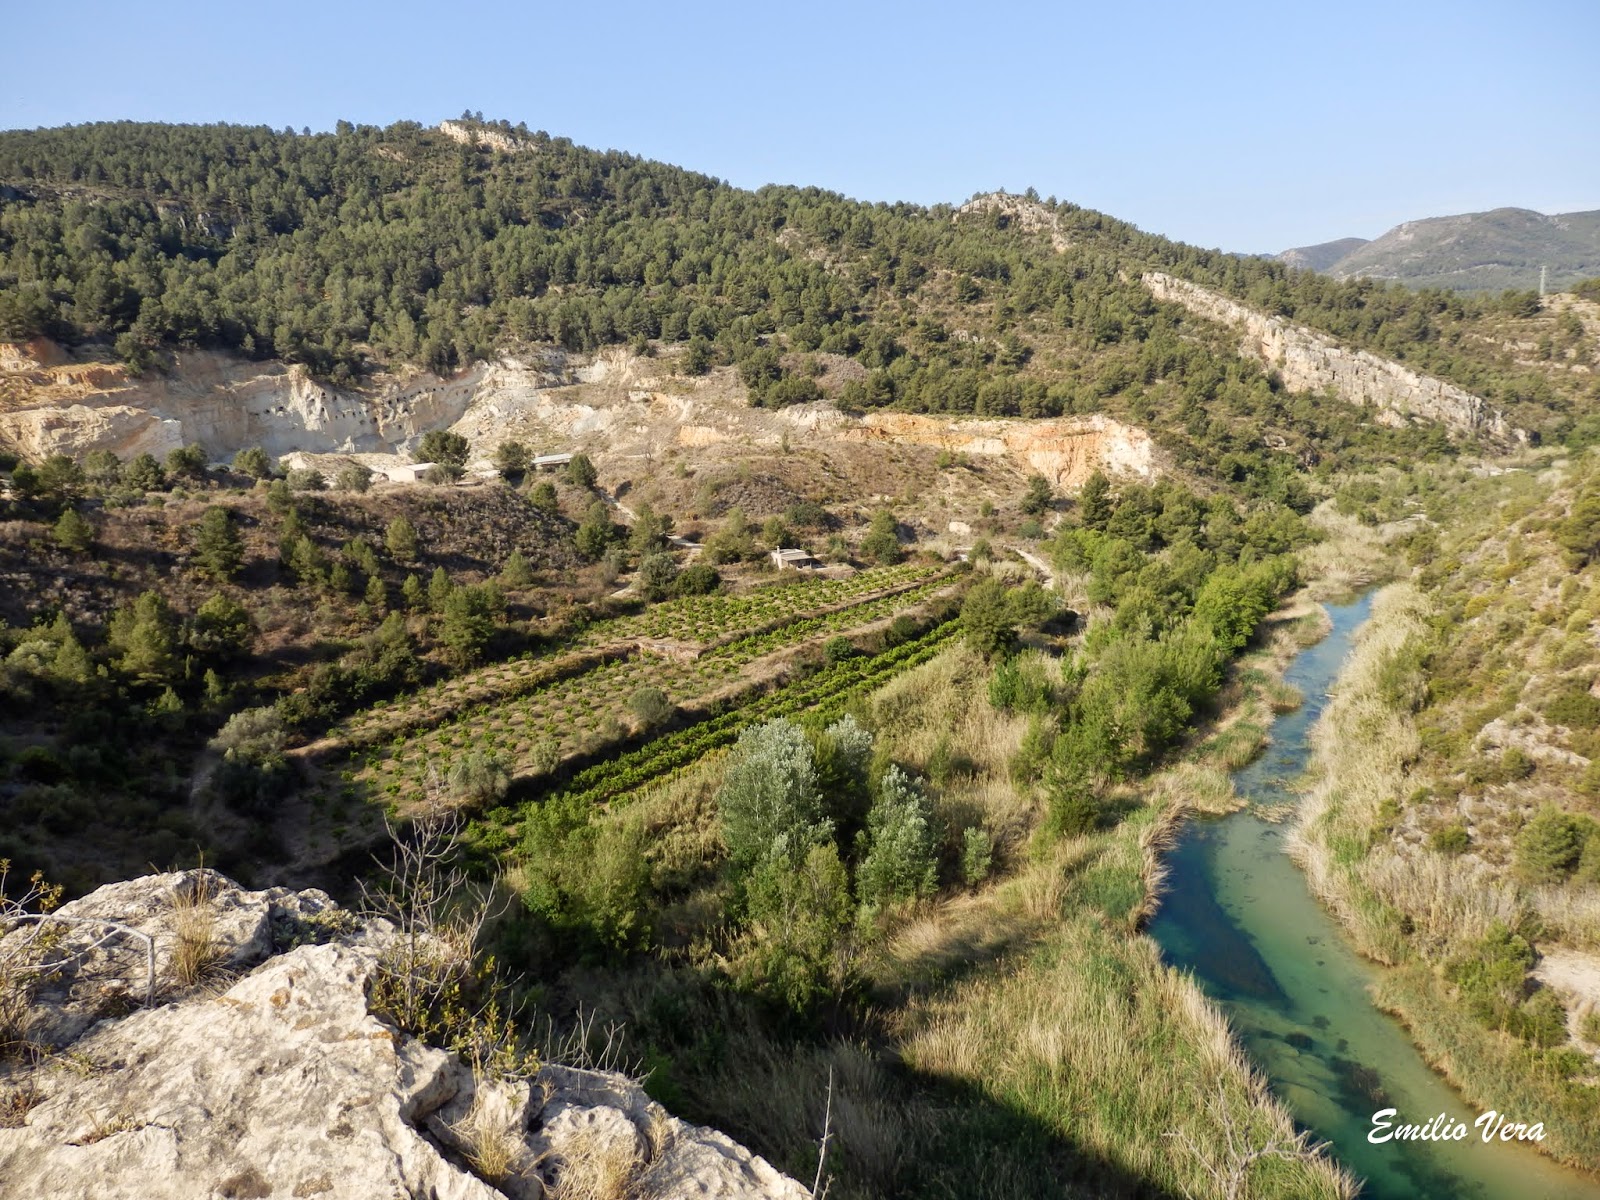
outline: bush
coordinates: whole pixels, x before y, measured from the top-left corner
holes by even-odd
[[[232,464],[235,471],[259,480],[270,479],[275,472],[275,463],[260,446],[240,450],[235,454]]]
[[[1431,848],[1436,852],[1451,856],[1462,854],[1470,848],[1470,838],[1465,825],[1458,821],[1442,827],[1433,832],[1429,840]]]
[[[312,468],[298,468],[288,471],[286,478],[290,490],[297,492],[319,492],[327,489],[327,480],[320,470]]]
[[[397,517],[388,524],[385,531],[385,547],[392,558],[397,562],[412,562],[416,560],[418,549],[417,533],[412,523],[404,515]]]
[[[196,560],[203,571],[215,581],[230,581],[237,573],[243,561],[244,547],[229,510],[219,505],[207,508],[194,528],[194,544]]]
[[[1557,697],[1545,708],[1545,716],[1550,723],[1565,726],[1574,730],[1589,730],[1600,726],[1600,700],[1585,690],[1574,689]]]
[[[744,982],[798,1011],[841,981],[841,950],[850,910],[848,877],[835,846],[829,841],[807,848],[795,863],[771,857],[757,867],[747,883],[749,947],[740,958],[737,973]]]
[[[1528,989],[1527,974],[1534,964],[1535,954],[1528,942],[1498,921],[1483,938],[1465,954],[1446,963],[1445,976],[1458,986],[1463,1001],[1477,1020],[1491,1028],[1507,1028],[1523,1001]]]
[[[514,549],[504,565],[499,577],[500,582],[507,588],[520,589],[530,586],[534,579],[532,570],[520,550]]]
[[[597,472],[592,462],[587,455],[579,453],[574,455],[567,465],[565,472],[568,482],[575,487],[586,490],[593,489],[597,481]]]
[[[831,666],[840,663],[857,656],[858,651],[854,643],[848,636],[840,635],[829,639],[824,646],[824,657]]]
[[[470,451],[470,444],[464,436],[447,431],[433,430],[423,435],[416,452],[416,461],[460,468],[465,465]]]
[[[993,847],[991,835],[982,827],[969,827],[963,831],[961,858],[962,880],[970,886],[976,886],[987,878],[992,867]]]
[[[1002,711],[1041,714],[1049,712],[1053,701],[1053,691],[1048,677],[1042,665],[1035,661],[1023,661],[1020,657],[1001,661],[996,667],[989,686],[989,698],[992,706]]]
[[[789,720],[780,719],[745,729],[735,744],[716,800],[730,860],[747,869],[762,861],[779,859],[800,862],[809,847],[827,840],[832,825],[823,815],[812,749],[803,731]]]
[[[373,477],[372,470],[360,462],[350,462],[341,467],[335,478],[335,485],[339,490],[360,493],[366,493],[370,488]]]
[[[502,799],[509,787],[510,777],[500,758],[491,752],[473,751],[455,761],[448,772],[446,783],[451,800],[462,803],[486,807]]]
[[[628,701],[628,710],[642,728],[649,729],[662,725],[671,718],[674,709],[666,693],[659,688],[646,686],[635,691]]]
[[[649,600],[658,601],[665,599],[671,592],[678,573],[677,564],[669,553],[662,552],[647,553],[640,561],[637,578],[640,589]]]
[[[812,742],[814,767],[818,790],[827,814],[846,845],[863,826],[871,802],[870,769],[873,752],[873,736],[849,713],[814,735]]]
[[[863,557],[888,566],[901,560],[902,552],[897,531],[897,522],[893,513],[887,509],[880,509],[872,515],[868,533],[860,546]]]
[[[1515,841],[1515,870],[1520,877],[1530,883],[1553,883],[1563,881],[1578,865],[1589,831],[1582,819],[1552,807],[1546,807],[1533,817],[1518,834]]]
[[[677,596],[704,595],[716,591],[721,585],[721,577],[714,567],[705,563],[694,563],[680,571],[672,584],[672,595]]]
[[[73,554],[80,554],[89,550],[94,542],[94,529],[90,522],[75,509],[69,507],[63,511],[52,532],[55,541],[64,549]]]
[[[549,480],[542,480],[535,484],[528,494],[530,503],[541,511],[553,515],[559,513],[559,499],[554,485]]]
[[[866,830],[861,839],[863,852],[857,874],[858,897],[868,911],[901,901],[931,895],[937,884],[937,859],[930,804],[920,788],[897,766],[890,766],[880,781],[878,797],[869,811]]]

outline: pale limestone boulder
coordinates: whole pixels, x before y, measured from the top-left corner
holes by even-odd
[[[368,1011],[367,989],[389,929],[381,922],[358,924],[320,892],[245,891],[213,872],[184,872],[111,885],[61,910],[80,921],[54,949],[63,976],[39,993],[37,1027],[56,1034],[59,1051],[36,1068],[0,1066],[0,1102],[20,1086],[36,1096],[18,1128],[0,1128],[0,1193],[57,1200],[190,1200],[197,1197],[479,1200],[543,1200],[578,1180],[608,1173],[628,1197],[804,1200],[809,1191],[720,1133],[676,1121],[626,1076],[547,1065],[532,1079],[481,1078],[453,1055],[403,1035]],[[166,978],[186,899],[198,888],[206,894],[218,974],[179,994]],[[158,949],[157,1005],[142,1006],[143,951],[126,938],[100,943],[99,920],[111,920],[152,936]],[[481,1151],[490,1142],[501,1150],[496,1168]]]

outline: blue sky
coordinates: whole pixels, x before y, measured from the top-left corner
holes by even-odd
[[[978,191],[1032,187],[1185,240],[1234,250],[1267,251],[1349,235],[1374,236],[1403,219],[1513,205],[1553,212],[1600,208],[1600,0],[1293,3],[947,3],[673,4],[417,3],[120,4],[11,2],[6,18],[7,64],[0,81],[0,128],[112,119],[247,122],[328,130],[336,122],[436,121],[470,108],[595,146],[631,150],[754,187],[766,182],[817,184],[870,200],[959,201]]]

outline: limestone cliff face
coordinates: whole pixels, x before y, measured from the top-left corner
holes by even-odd
[[[1437,422],[1459,436],[1475,437],[1502,446],[1527,442],[1526,432],[1511,425],[1504,415],[1479,396],[1366,351],[1347,349],[1330,337],[1284,319],[1268,315],[1211,290],[1157,271],[1143,275],[1144,284],[1158,300],[1178,303],[1194,314],[1240,330],[1240,353],[1278,371],[1287,387],[1296,391],[1332,391],[1349,402],[1376,409],[1379,420],[1396,425],[1422,420]]]
[[[382,381],[368,392],[345,391],[313,380],[303,368],[274,362],[257,363],[213,352],[182,352],[168,373],[135,379],[117,364],[68,362],[45,342],[24,347],[0,344],[0,439],[31,458],[109,450],[126,459],[148,451],[158,457],[184,444],[199,443],[214,460],[230,457],[237,449],[258,444],[276,457],[295,451],[314,453],[398,453],[410,448],[426,431],[449,427],[460,419],[496,368],[482,363],[449,378],[427,375]]]
[[[857,425],[841,427],[840,435],[847,440],[877,440],[933,446],[968,455],[1011,456],[1029,470],[1041,474],[1057,489],[1075,492],[1094,471],[1140,479],[1152,478],[1156,468],[1152,439],[1142,430],[1101,415],[1043,420],[955,419],[901,413],[872,413]]]
[[[185,872],[110,885],[64,908],[66,938],[47,952],[54,969],[34,996],[31,1036],[62,1051],[30,1063],[0,1064],[0,1190],[5,1195],[80,1200],[186,1200],[202,1196],[344,1200],[413,1195],[445,1200],[519,1200],[603,1194],[646,1198],[719,1197],[729,1200],[803,1200],[809,1191],[720,1133],[677,1121],[621,1075],[545,1065],[533,1079],[480,1075],[456,1056],[409,1038],[368,1011],[367,990],[389,930],[380,922],[358,923],[318,892],[246,892],[214,872]],[[169,988],[171,966],[185,910],[201,887],[218,964],[211,978],[186,991]],[[147,956],[143,944],[95,923],[109,919],[155,939],[155,1003],[146,1001]]]

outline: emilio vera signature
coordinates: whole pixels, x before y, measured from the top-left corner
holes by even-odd
[[[1367,1141],[1382,1144],[1391,1140],[1460,1141],[1469,1137],[1468,1126],[1441,1113],[1425,1124],[1395,1123],[1397,1109],[1387,1108],[1374,1113]],[[1542,1122],[1527,1123],[1513,1122],[1495,1110],[1489,1110],[1480,1115],[1472,1124],[1479,1131],[1483,1142],[1500,1141],[1542,1141],[1546,1137]]]

